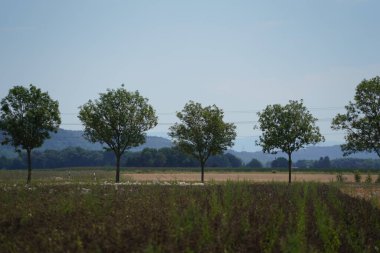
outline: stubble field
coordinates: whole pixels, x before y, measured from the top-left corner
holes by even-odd
[[[236,173],[232,172],[228,173],[223,173],[209,172],[205,174],[205,181],[214,181],[221,182],[229,180],[236,181],[266,182],[288,182],[288,173],[284,172],[278,172],[274,173],[268,172],[252,172],[246,173],[240,172]],[[200,173],[173,173],[127,173],[123,175],[126,180],[145,181],[200,181]],[[298,172],[296,173],[292,173],[292,181],[299,182],[331,182],[336,181],[336,174],[320,173],[306,173]],[[354,182],[354,176],[351,174],[345,174],[344,176],[347,182]]]

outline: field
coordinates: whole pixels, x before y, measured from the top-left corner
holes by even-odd
[[[101,182],[108,181],[113,182],[115,177],[115,173],[113,168],[109,169],[97,168],[90,169],[88,168],[73,168],[71,169],[37,170],[33,170],[32,179],[35,182]],[[173,169],[157,169],[149,168],[145,169],[137,168],[134,168],[121,171],[121,181],[128,181],[191,181],[195,182],[200,180],[200,175],[199,168],[181,168],[177,170]],[[238,181],[265,182],[273,181],[276,182],[288,182],[288,175],[287,171],[276,171],[260,172],[244,171],[232,172],[231,169],[227,170],[221,169],[213,170],[205,173],[205,180],[221,182],[229,180]],[[293,171],[291,180],[301,182],[324,182],[326,183],[336,181],[337,173],[333,172],[328,173],[322,172],[317,172]],[[26,172],[23,170],[0,170],[0,183],[23,183],[26,179]],[[354,174],[351,172],[346,172],[342,174],[346,182],[354,182]],[[379,173],[372,173],[373,181],[380,175]],[[364,180],[366,174],[362,174]]]
[[[203,185],[193,182],[192,178],[178,178],[183,174],[187,176],[193,173],[179,173],[175,182],[165,178],[156,178],[151,181],[145,177],[140,179],[135,177],[157,174],[123,173],[123,184],[111,184],[114,175],[113,171],[74,170],[70,172],[63,171],[33,171],[32,186],[24,186],[25,171],[0,171],[0,252],[378,252],[380,248],[380,210],[376,199],[370,197],[380,191],[378,184],[331,183],[297,182],[291,185],[281,182],[246,181],[246,174],[239,175],[239,181],[221,181],[206,173],[206,178],[213,179]],[[236,179],[237,174],[224,173],[222,179]],[[196,181],[200,174],[194,174]],[[255,178],[264,173],[255,174]]]

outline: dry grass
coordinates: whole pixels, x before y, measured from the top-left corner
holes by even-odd
[[[261,172],[237,173],[217,173],[211,172],[209,173],[205,173],[205,180],[208,181],[217,181],[217,182],[230,180],[235,181],[269,182],[273,181],[278,182],[288,182],[288,173],[284,172],[268,173]],[[125,173],[124,178],[137,181],[200,181],[200,173],[173,173]],[[331,182],[336,181],[336,174],[320,173],[311,173],[297,172],[292,174],[292,181],[301,182],[312,182],[310,181],[319,182]],[[354,182],[354,178],[352,174],[347,173],[347,174],[342,175],[346,178],[347,182]]]
[[[343,184],[340,188],[343,192],[349,195],[357,198],[361,198],[371,202],[380,209],[380,185],[378,184],[366,184],[360,183],[362,184]]]

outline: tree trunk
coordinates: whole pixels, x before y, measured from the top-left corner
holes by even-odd
[[[292,164],[291,153],[289,153],[288,156],[288,163],[289,177],[289,185],[291,182],[291,178]]]
[[[204,169],[205,163],[203,162],[201,162],[201,182],[204,183]]]
[[[119,183],[120,179],[120,155],[118,154],[116,154],[116,183]]]
[[[27,153],[28,167],[28,171],[27,184],[30,184],[31,180],[31,169],[32,171],[31,162],[31,149],[27,149]]]

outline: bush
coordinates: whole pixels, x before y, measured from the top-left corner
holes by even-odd
[[[373,181],[371,176],[368,172],[368,174],[365,179],[365,183],[372,183],[372,181]]]
[[[342,172],[340,172],[336,175],[336,179],[338,183],[339,182],[343,183],[345,180],[345,179]]]
[[[361,181],[362,176],[361,175],[359,171],[355,171],[354,174],[354,178],[356,183],[360,183]]]

